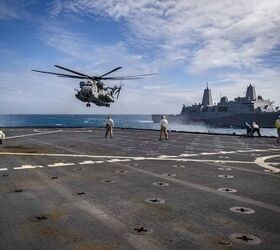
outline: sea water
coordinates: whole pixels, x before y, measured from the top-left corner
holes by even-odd
[[[39,115],[0,115],[0,127],[104,127],[105,121],[108,115],[54,115],[50,114],[46,115]],[[151,115],[112,115],[115,125],[115,127],[124,128],[152,129],[159,129],[159,124],[153,123]],[[245,129],[235,128],[221,128],[209,127],[205,125],[201,124],[192,125],[188,124],[169,124],[169,129],[178,131],[199,132],[213,133],[234,134],[245,134]],[[276,129],[268,128],[261,128],[261,134],[268,136],[276,136]]]

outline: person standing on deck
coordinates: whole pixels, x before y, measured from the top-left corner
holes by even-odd
[[[2,141],[4,138],[5,140],[5,135],[3,131],[2,132],[0,128],[0,144],[4,143]]]
[[[168,122],[165,116],[162,116],[162,118],[160,122],[160,136],[159,140],[162,140],[163,135],[164,135],[166,140],[168,140],[168,134],[167,132]]]
[[[280,141],[280,114],[278,118],[275,122],[275,126],[277,130],[278,138],[277,142],[279,143]]]
[[[108,116],[106,122],[105,121],[106,126],[106,130],[105,137],[106,139],[109,133],[110,134],[110,138],[113,138],[113,132],[114,122],[112,118],[110,117],[112,116]]]

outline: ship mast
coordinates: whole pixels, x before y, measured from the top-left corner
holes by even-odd
[[[202,100],[202,105],[205,106],[213,106],[213,102],[212,98],[211,89],[208,88],[208,83],[207,81],[206,86],[207,86],[205,90],[204,88],[204,92]]]

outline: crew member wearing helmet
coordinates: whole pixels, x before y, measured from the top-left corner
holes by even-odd
[[[162,116],[162,118],[160,122],[160,136],[159,140],[162,140],[163,134],[165,138],[167,141],[168,139],[168,134],[167,132],[168,122],[165,116]]]
[[[278,118],[275,122],[275,126],[277,130],[278,136],[278,140],[277,141],[279,144],[280,140],[280,114]]]

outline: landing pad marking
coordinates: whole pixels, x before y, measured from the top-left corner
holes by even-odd
[[[270,165],[276,165],[280,164],[280,163],[270,163],[264,162],[268,159],[279,157],[280,157],[280,155],[271,155],[269,156],[268,156],[256,158],[255,163],[260,166],[269,170],[272,170],[274,172],[280,172],[280,169],[277,168]]]
[[[6,137],[5,140],[17,138],[28,137],[28,136],[41,135],[49,134],[54,133],[60,132],[63,130],[58,130],[54,131],[48,131],[44,132],[36,133],[27,134],[14,136]]]
[[[39,165],[23,165],[20,167],[15,167],[12,169],[17,170],[32,169],[39,168],[43,168],[43,166]]]
[[[55,167],[68,166],[72,166],[76,164],[74,163],[70,163],[56,162],[58,163],[50,164],[49,163],[48,167]]]
[[[101,158],[110,159],[106,162],[116,162],[129,161],[133,160],[136,161],[147,160],[164,161],[195,162],[200,162],[217,163],[221,164],[228,163],[254,164],[255,164],[266,169],[272,170],[274,172],[280,172],[280,169],[272,166],[264,161],[271,158],[280,157],[280,155],[273,155],[262,157],[257,158],[253,161],[249,161],[227,160],[205,159],[184,158],[184,157],[194,156],[194,154],[190,155],[186,154],[176,155],[178,156],[173,155],[167,156],[169,155],[161,155],[157,157],[143,157],[121,156],[114,156],[102,155],[104,156],[96,155],[91,155],[69,154],[59,154],[37,153],[26,153],[4,152],[0,152],[0,155],[20,155],[45,156],[64,157],[68,157],[91,158]],[[56,163],[47,166],[52,167],[57,167],[71,165],[76,165],[73,163]],[[280,149],[269,149],[265,151],[279,151]],[[273,165],[280,164],[274,162]],[[226,151],[222,151],[224,155]],[[252,153],[252,150],[247,151]],[[85,164],[84,162],[80,164]],[[232,153],[232,151],[229,152]]]

